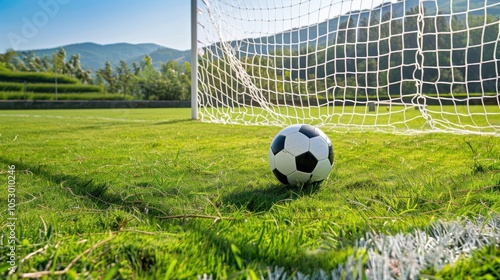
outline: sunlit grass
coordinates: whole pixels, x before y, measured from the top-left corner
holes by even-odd
[[[446,134],[396,135],[371,132],[338,133],[324,129],[334,145],[335,165],[330,177],[318,188],[289,188],[279,185],[268,168],[267,148],[280,127],[209,124],[192,120],[188,109],[118,109],[114,110],[30,110],[0,111],[0,178],[7,180],[7,165],[16,165],[17,225],[16,229],[18,276],[45,271],[52,275],[70,266],[65,273],[69,278],[95,278],[108,274],[110,278],[192,278],[205,273],[221,278],[251,275],[275,266],[284,267],[291,275],[296,272],[310,273],[319,269],[328,270],[345,261],[356,241],[368,232],[392,234],[424,228],[436,220],[454,220],[461,216],[489,216],[500,211],[500,139],[496,137]],[[3,242],[7,241],[7,208],[1,209]],[[1,247],[0,263],[5,264],[7,247]],[[1,266],[3,276],[8,273],[6,266]],[[84,252],[76,262],[71,262]]]
[[[283,106],[263,108],[248,107],[244,106],[237,108],[201,108],[205,120],[216,120],[223,123],[244,123],[253,124],[260,123],[264,124],[281,125],[299,123],[306,123],[323,126],[336,131],[380,131],[402,133],[412,133],[416,131],[446,131],[450,132],[469,131],[477,133],[486,133],[493,134],[500,129],[500,107],[496,105],[482,106],[478,105],[466,106],[462,105],[452,106],[448,105],[444,106],[435,105],[423,107],[417,107],[411,104],[402,105],[385,103],[375,106],[370,111],[370,107],[366,102],[355,105],[351,104],[347,106],[334,106],[324,105],[320,107],[301,107]]]

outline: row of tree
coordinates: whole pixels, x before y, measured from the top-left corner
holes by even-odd
[[[169,61],[165,63],[161,63],[161,69],[154,69],[152,58],[147,54],[140,63],[133,62],[131,68],[126,62],[122,60],[119,65],[113,69],[110,62],[106,61],[103,68],[99,69],[93,73],[89,70],[82,69],[80,61],[80,55],[73,55],[67,59],[65,48],[61,48],[49,56],[40,57],[30,53],[23,52],[19,53],[11,49],[0,55],[0,71],[2,67],[11,71],[32,72],[49,72],[74,77],[84,84],[88,84],[99,85],[108,93],[122,94],[126,96],[131,96],[136,99],[151,100],[186,100],[190,98],[191,78],[190,74],[191,70],[190,65],[187,61],[182,65],[175,61]]]

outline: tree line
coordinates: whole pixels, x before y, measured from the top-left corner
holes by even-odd
[[[148,54],[139,63],[133,62],[131,67],[123,60],[113,69],[110,62],[106,61],[103,68],[96,70],[94,74],[89,70],[82,69],[79,54],[72,55],[68,58],[64,48],[60,48],[49,56],[40,57],[30,52],[17,52],[11,49],[0,55],[0,71],[3,69],[11,71],[28,72],[46,72],[63,75],[75,78],[83,84],[98,85],[107,93],[119,94],[142,100],[186,100],[190,98],[191,78],[190,74],[191,70],[189,62],[181,64],[174,60],[162,63],[159,71],[153,67],[153,60]]]

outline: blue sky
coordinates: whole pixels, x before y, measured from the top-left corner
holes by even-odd
[[[132,43],[155,43],[163,46],[180,50],[190,50],[190,0],[0,0],[0,54],[10,47],[16,50],[25,50],[57,47],[69,44],[85,42],[92,42],[100,44],[106,44],[123,42]]]

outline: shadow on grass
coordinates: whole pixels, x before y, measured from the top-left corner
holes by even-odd
[[[27,172],[31,173],[35,176],[39,177],[58,185],[64,186],[63,189],[67,191],[70,195],[76,196],[83,199],[87,199],[93,201],[97,207],[103,210],[115,205],[131,210],[134,209],[143,209],[148,208],[148,213],[153,216],[160,215],[165,215],[164,209],[160,209],[148,207],[147,202],[140,200],[135,200],[131,201],[125,200],[117,194],[109,190],[110,185],[106,182],[98,182],[93,179],[84,178],[77,176],[59,173],[51,172],[48,168],[44,168],[43,165],[32,165],[19,161],[15,161],[0,157],[0,162],[6,165],[15,165],[18,172]]]
[[[211,221],[191,219],[184,219],[179,222],[184,231],[190,231],[194,233],[196,243],[192,244],[195,250],[199,249],[200,243],[204,250],[208,247],[214,247],[220,259],[225,259],[225,265],[242,268],[240,262],[256,262],[262,264],[276,265],[291,268],[299,264],[301,268],[308,267],[314,269],[324,264],[326,258],[322,254],[312,255],[303,255],[298,258],[287,258],[275,252],[272,246],[251,246],[241,240],[221,235],[212,228],[214,223],[207,227]],[[116,205],[129,210],[136,209],[142,209],[148,206],[145,201],[138,201],[132,202],[124,200],[110,189],[110,184],[106,182],[97,182],[96,180],[55,172],[48,167],[26,163],[22,161],[14,161],[0,156],[0,163],[7,165],[15,165],[18,172],[24,171],[33,173],[33,175],[60,186],[68,191],[68,195],[72,195],[92,201],[99,208],[104,210]],[[276,184],[263,187],[248,189],[238,189],[222,197],[225,203],[239,206],[253,212],[262,212],[270,210],[273,206],[287,203],[317,193],[321,185],[316,185],[297,187],[291,187]],[[124,250],[131,252],[132,260],[137,265],[144,270],[165,260],[156,258],[154,247],[130,242]],[[149,217],[162,216],[167,212],[166,205],[156,209],[149,208]],[[121,227],[124,221],[115,221],[116,226],[115,230]],[[142,182],[137,185],[144,188],[150,185],[146,182]],[[170,218],[158,223],[174,223]],[[281,233],[274,238],[277,240],[282,237]],[[262,229],[264,234],[268,234],[268,229]],[[283,232],[283,236],[289,233]]]
[[[232,204],[238,207],[242,207],[252,212],[260,212],[267,211],[275,205],[280,204],[299,199],[304,196],[315,194],[319,189],[321,185],[317,184],[306,186],[298,186],[296,187],[280,185],[276,184],[277,185],[271,185],[263,189],[246,189],[239,191],[235,190],[222,198],[225,204]]]
[[[173,120],[169,120],[153,123],[153,125],[168,125],[173,124],[184,123],[193,122],[193,120],[189,119],[171,119]]]
[[[327,271],[334,269],[337,265],[331,261],[333,257],[331,252],[324,250],[318,250],[313,253],[306,253],[301,247],[283,249],[280,240],[289,238],[290,233],[285,231],[280,233],[263,228],[261,231],[263,237],[251,244],[236,238],[228,238],[216,231],[210,230],[199,229],[198,232],[201,236],[199,242],[207,247],[212,246],[216,248],[215,252],[220,258],[225,260],[225,264],[232,267],[240,267],[240,272],[235,272],[227,278],[232,279],[246,279],[242,273],[243,268],[241,264],[244,263],[249,267],[256,266],[265,274],[268,270],[262,268],[265,267],[272,269],[278,267],[286,268],[285,272],[290,275],[298,271],[302,273],[311,274],[320,269]],[[268,275],[264,279],[298,279],[289,277],[279,277],[275,278]],[[218,279],[221,275],[215,274],[212,279]],[[267,239],[269,243],[259,241],[263,239]],[[322,278],[313,278],[316,279],[324,279]]]
[[[103,130],[111,128],[126,127],[142,127],[146,124],[143,123],[133,122],[108,122],[100,124],[78,127],[74,130],[92,130],[103,129]]]

